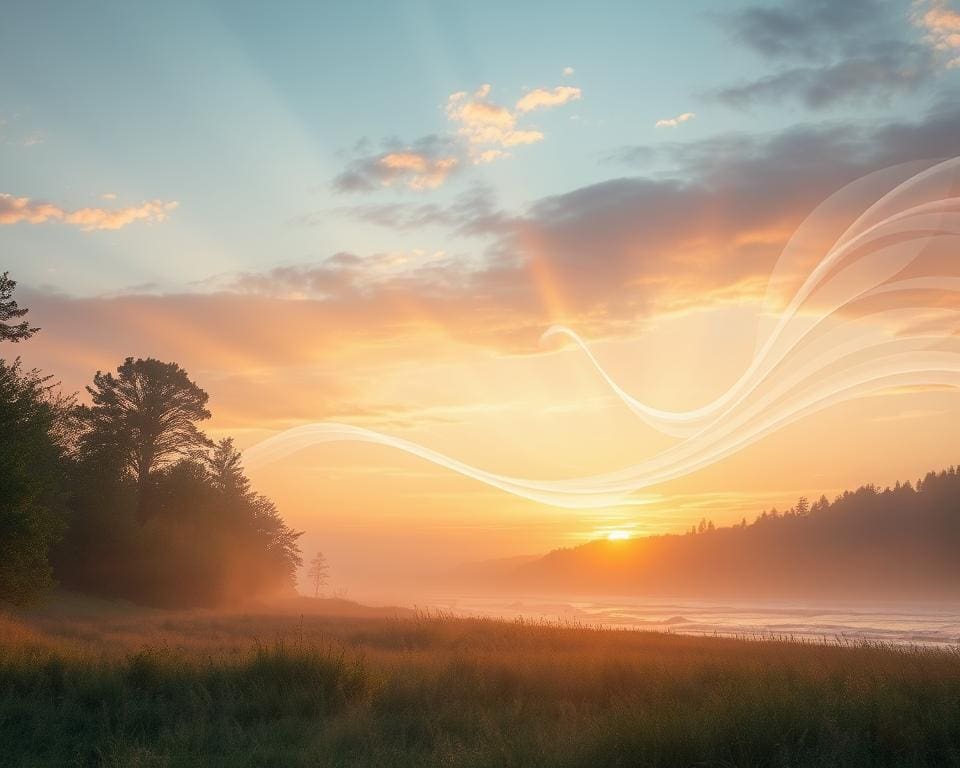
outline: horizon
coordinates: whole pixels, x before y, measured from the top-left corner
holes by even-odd
[[[0,249],[37,336],[8,350],[82,396],[96,371],[114,371],[127,356],[177,362],[210,396],[207,432],[248,449],[291,428],[319,422],[345,423],[406,440],[487,472],[544,483],[629,469],[679,442],[637,418],[576,345],[541,336],[557,324],[577,331],[608,375],[634,399],[669,412],[699,409],[724,395],[750,366],[767,326],[785,304],[777,278],[804,278],[860,209],[861,197],[845,197],[803,229],[814,209],[850,184],[903,163],[960,157],[960,14],[945,2],[786,2],[698,3],[656,9],[562,4],[549,16],[516,4],[331,7],[292,3],[275,12],[249,4],[211,2],[134,11],[118,2],[89,8],[27,4],[8,9],[0,37],[0,62],[17,75],[0,84]],[[323,550],[330,564],[331,587],[365,595],[468,562],[537,554],[590,541],[684,532],[704,518],[724,527],[767,510],[873,483],[883,488],[954,464],[960,400],[947,382],[913,380],[815,411],[680,474],[585,508],[566,508],[491,486],[381,444],[316,444],[247,470],[256,490],[271,498],[307,553]],[[956,276],[957,253],[930,240],[918,250],[937,277]],[[875,177],[870,202],[915,176]],[[956,195],[956,171],[949,166],[937,202]],[[927,314],[956,306],[956,295],[920,306]],[[955,327],[936,326],[944,344],[956,341]],[[880,314],[857,317],[883,333]]]

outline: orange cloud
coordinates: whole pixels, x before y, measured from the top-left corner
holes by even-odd
[[[398,180],[402,180],[410,189],[416,190],[437,188],[444,182],[451,171],[457,166],[459,161],[454,157],[445,157],[434,159],[420,153],[407,151],[389,153],[380,158],[379,162],[382,167],[388,170],[381,183],[385,186],[389,186]]]
[[[513,110],[490,100],[491,86],[483,83],[475,92],[459,91],[448,96],[446,111],[447,119],[456,126],[457,136],[429,135],[402,147],[395,139],[384,143],[385,152],[354,158],[333,181],[334,189],[343,192],[372,192],[385,187],[401,185],[414,190],[434,189],[442,185],[450,175],[469,162],[475,165],[487,164],[509,156],[505,149],[543,141],[544,133],[537,129],[518,126],[518,118],[528,111],[558,106],[580,98],[580,88],[560,85],[551,90],[538,88],[524,95]]]
[[[686,112],[671,118],[656,120],[655,127],[676,127],[680,124],[688,121],[696,117],[695,113],[691,112]]]
[[[562,105],[570,101],[579,100],[581,96],[581,88],[569,86],[558,86],[551,90],[539,88],[526,93],[517,103],[515,108],[521,112],[527,112],[542,108],[548,108]]]
[[[460,151],[453,141],[433,136],[429,136],[409,145],[389,144],[383,152],[354,159],[343,173],[334,180],[334,187],[341,191],[353,191],[370,192],[386,187],[405,187],[412,190],[434,189],[442,185],[450,175],[458,170],[461,164]]]
[[[509,153],[496,149],[487,149],[479,152],[473,155],[473,163],[477,165],[489,163],[509,156]]]
[[[488,97],[492,87],[488,84],[484,84],[472,95],[462,91],[452,94],[448,99],[446,114],[450,120],[460,125],[458,133],[473,145],[497,145],[504,147],[535,143],[543,140],[544,135],[540,130],[516,129],[516,115],[505,107],[489,102]]]
[[[88,207],[69,211],[51,203],[33,200],[27,197],[18,197],[5,193],[0,193],[0,225],[9,225],[24,222],[31,224],[38,224],[55,221],[77,226],[83,231],[104,230],[118,230],[136,221],[161,222],[179,205],[176,201],[165,202],[160,200],[147,201],[138,206],[112,209],[97,207]]]
[[[913,19],[915,24],[925,29],[927,33],[926,40],[934,49],[945,54],[948,58],[947,63],[947,68],[955,68],[960,67],[960,12],[949,7],[945,0],[933,0],[925,3],[921,2],[917,4]]]

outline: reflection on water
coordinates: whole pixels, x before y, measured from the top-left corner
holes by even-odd
[[[449,611],[461,616],[488,616],[509,619],[521,618],[644,629],[691,634],[746,635],[761,637],[791,636],[800,639],[928,644],[960,644],[960,603],[932,603],[727,601],[615,597],[565,600],[533,596],[494,597],[464,594],[432,594],[421,604],[429,609]]]

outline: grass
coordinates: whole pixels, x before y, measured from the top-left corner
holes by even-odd
[[[929,650],[695,637],[572,626],[457,619],[423,615],[410,619],[275,615],[175,614],[119,607],[86,606],[72,612],[59,609],[24,618],[0,617],[0,766],[612,766],[960,766],[960,652],[954,649]]]

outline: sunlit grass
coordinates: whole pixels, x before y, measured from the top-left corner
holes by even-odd
[[[276,615],[176,614],[95,607],[76,613],[0,619],[0,743],[4,766],[116,765],[505,766],[778,766],[960,766],[960,653],[955,649],[926,650],[865,644],[856,646],[693,637],[544,623],[459,620],[442,616],[366,619]]]

